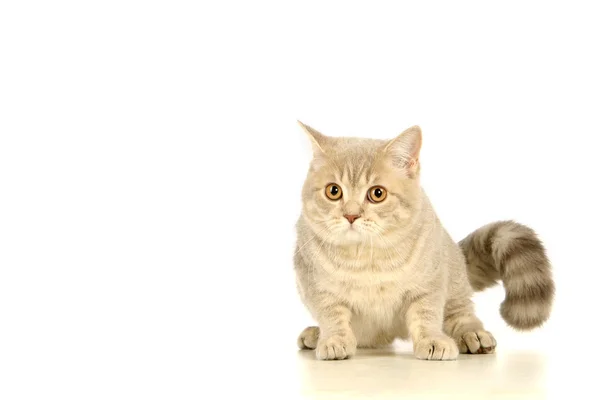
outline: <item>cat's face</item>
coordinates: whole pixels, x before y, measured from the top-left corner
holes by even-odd
[[[418,156],[421,144],[421,130],[417,127],[412,127],[391,141],[354,138],[338,138],[328,137],[305,125],[301,124],[311,139],[313,147],[313,158],[303,189],[303,213],[312,228],[324,241],[339,244],[350,244],[376,242],[383,246],[389,240],[389,236],[402,229],[419,203],[420,197]]]

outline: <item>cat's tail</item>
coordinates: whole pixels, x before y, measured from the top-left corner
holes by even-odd
[[[554,297],[555,287],[549,262],[544,246],[532,229],[512,221],[500,221],[483,226],[470,234],[459,242],[467,261],[468,278],[474,290],[480,291],[492,286],[502,280],[506,294],[500,308],[501,317],[511,326],[519,330],[529,330],[540,326],[549,319]]]

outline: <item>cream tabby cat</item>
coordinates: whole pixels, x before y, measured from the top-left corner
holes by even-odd
[[[544,247],[530,228],[511,221],[498,222],[482,227],[457,244],[446,232],[419,183],[421,130],[418,126],[411,127],[392,140],[327,137],[310,127],[300,123],[312,142],[313,156],[302,193],[303,207],[297,226],[298,241],[294,258],[298,289],[302,300],[320,326],[306,328],[297,339],[300,348],[316,349],[316,357],[323,360],[344,359],[355,354],[357,347],[374,347],[390,344],[395,338],[412,339],[415,357],[429,360],[455,360],[459,353],[489,353],[495,351],[496,341],[475,314],[471,298],[474,290],[482,290],[502,280],[507,294],[499,311],[506,322],[521,331],[541,326],[549,317],[554,295],[554,284]]]

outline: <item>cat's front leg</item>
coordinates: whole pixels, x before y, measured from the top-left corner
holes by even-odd
[[[406,323],[412,339],[414,352],[416,358],[426,360],[456,360],[459,352],[455,341],[443,332],[443,299],[435,293],[431,293],[420,297],[416,299],[408,306],[406,314]]]
[[[322,360],[336,360],[345,359],[352,356],[356,353],[357,341],[350,325],[351,315],[350,309],[344,305],[338,304],[321,309],[318,315],[318,319],[320,331],[316,349],[316,358]]]

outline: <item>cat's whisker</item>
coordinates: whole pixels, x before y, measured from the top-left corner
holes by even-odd
[[[373,244],[373,240],[372,236],[369,236],[371,244],[371,267],[373,264],[374,253]]]
[[[322,232],[329,228],[327,225],[326,227],[321,230],[313,235],[310,239],[303,244],[294,254],[294,256],[298,254],[304,247]]]
[[[357,256],[357,260],[360,260],[364,249],[364,244],[365,240],[364,237],[365,236],[361,237],[361,241],[358,247],[359,247]]]
[[[384,237],[382,235],[381,238],[384,242],[388,244],[390,248],[392,248],[398,255],[402,259],[404,259],[403,255],[401,254],[393,243]]]
[[[384,247],[383,249],[386,254],[386,255],[390,262],[390,267],[394,267],[395,264],[392,256],[389,251],[387,247]],[[381,240],[385,241],[383,237],[380,233],[376,232],[377,236],[378,235]]]
[[[314,261],[314,260],[319,254],[325,243],[329,241],[327,240],[336,232],[332,231],[331,231],[321,240],[320,244],[315,251],[314,251],[312,260]]]
[[[312,282],[315,282],[314,276],[315,274],[316,264],[316,260],[320,252],[320,251],[324,244],[328,239],[335,232],[328,232],[326,236],[322,238],[320,244],[317,249],[313,252],[311,257],[310,260],[311,268]]]

